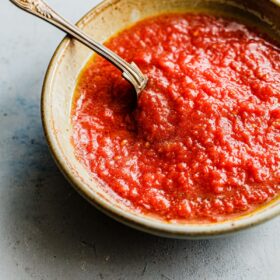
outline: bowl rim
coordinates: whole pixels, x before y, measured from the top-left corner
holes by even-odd
[[[75,190],[99,210],[116,220],[135,229],[159,236],[183,239],[199,239],[215,237],[233,233],[258,225],[275,217],[280,215],[280,202],[279,197],[270,203],[260,208],[256,211],[240,217],[236,219],[220,223],[202,224],[182,224],[170,223],[137,215],[133,211],[129,212],[121,208],[117,207],[105,200],[97,196],[93,195],[93,191],[88,188],[65,162],[63,159],[63,154],[60,149],[59,145],[53,132],[52,124],[48,122],[47,112],[48,100],[48,95],[52,88],[55,74],[64,53],[72,39],[68,36],[65,36],[56,49],[51,59],[45,75],[42,89],[41,102],[41,115],[43,128],[46,140],[50,151],[58,167]],[[121,0],[104,0],[84,15],[77,23],[78,27],[82,28],[94,17],[100,14],[105,9]]]

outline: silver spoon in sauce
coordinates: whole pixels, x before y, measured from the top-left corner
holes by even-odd
[[[57,27],[63,31],[69,34],[80,42],[88,47],[110,62],[120,70],[121,70],[125,79],[132,84],[135,89],[137,96],[144,90],[149,79],[145,76],[134,62],[130,64],[115,53],[101,44],[93,40],[82,31],[76,26],[68,22],[51,8],[42,0],[9,0],[13,3],[20,8],[48,22]]]

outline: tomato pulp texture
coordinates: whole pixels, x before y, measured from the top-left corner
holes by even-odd
[[[120,72],[99,56],[92,59],[83,72],[77,86],[72,116],[73,130],[73,140],[77,156],[94,175],[100,179],[105,189],[128,206],[142,213],[155,215],[166,220],[172,221],[184,220],[189,223],[196,222],[212,222],[221,221],[250,212],[275,198],[280,192],[280,87],[280,48],[262,35],[235,21],[207,15],[187,14],[168,14],[145,20],[122,32],[107,42],[107,46],[128,61],[134,61],[149,78],[148,86],[139,98],[137,109],[133,109],[134,90],[121,76]]]

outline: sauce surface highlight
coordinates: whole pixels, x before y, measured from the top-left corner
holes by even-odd
[[[102,58],[94,57],[82,73],[77,86],[72,115],[73,133],[73,141],[77,156],[94,176],[98,177],[106,190],[111,191],[126,205],[142,213],[155,215],[166,220],[184,220],[188,222],[212,222],[221,221],[250,212],[275,198],[280,192],[280,50],[278,46],[263,36],[240,23],[230,20],[207,15],[187,14],[168,14],[145,20],[122,32],[107,42],[107,46],[128,61],[134,61],[149,78],[148,86],[139,98],[137,109],[133,110],[134,96],[133,89],[121,76],[120,72]]]

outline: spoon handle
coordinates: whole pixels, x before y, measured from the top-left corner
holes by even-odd
[[[70,23],[57,13],[48,5],[44,1],[40,0],[9,0],[13,3],[20,8],[52,24],[67,33],[71,35],[76,39],[93,50],[100,55],[110,62],[123,72],[123,77],[127,80],[133,85],[135,89],[138,95],[145,87],[148,81],[141,71],[134,62],[130,64],[123,59],[115,53],[110,50],[103,45],[93,40],[76,26]]]

